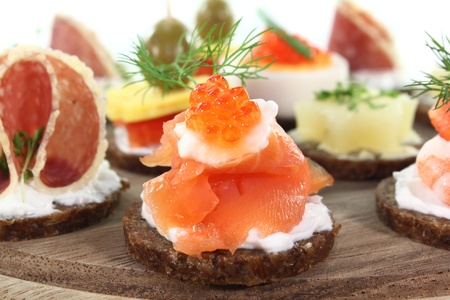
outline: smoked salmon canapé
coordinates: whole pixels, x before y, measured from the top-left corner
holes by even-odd
[[[350,73],[354,81],[361,82],[376,88],[387,89],[401,89],[408,79],[405,74],[398,54],[394,39],[389,31],[373,14],[362,7],[352,0],[339,0],[337,2],[328,45],[328,51],[338,53],[348,61],[350,69]]]
[[[429,92],[438,88],[440,92],[436,94],[435,105],[429,109],[429,117],[431,122],[438,134],[426,142],[421,148],[417,156],[416,162],[410,166],[398,172],[394,172],[393,176],[381,182],[377,189],[377,208],[379,217],[390,227],[399,234],[429,245],[450,250],[450,99],[448,89],[449,79],[443,80],[433,76],[429,76],[429,81],[415,81],[410,86],[423,92]],[[428,45],[440,59],[439,63],[448,73],[449,67],[445,63],[450,57],[446,48],[450,42],[448,38],[442,44],[431,37],[432,43]]]
[[[105,137],[105,104],[91,70],[75,56],[68,55],[60,51],[22,45],[0,52],[0,174],[0,240],[20,240],[54,235],[71,231],[99,222],[103,217],[108,215],[118,202],[123,183],[121,178],[109,167],[109,163],[104,159],[107,143]]]
[[[295,127],[295,121],[294,107],[296,102],[313,97],[314,93],[323,89],[331,89],[339,82],[347,82],[349,78],[349,68],[347,60],[338,53],[321,49],[297,34],[290,34],[281,28],[271,20],[262,12],[259,12],[269,29],[261,35],[261,45],[253,49],[251,56],[255,58],[260,58],[259,64],[268,66],[258,74],[262,77],[245,81],[245,87],[252,99],[258,98],[273,99],[277,102],[279,109],[277,121],[286,131]]]
[[[335,179],[352,180],[376,180],[391,176],[392,172],[400,170],[414,163],[419,148],[422,143],[422,139],[413,127],[418,100],[405,93],[401,93],[393,90],[382,90],[368,87],[360,83],[350,82],[346,84],[339,83],[332,89],[318,91],[314,97],[300,101],[295,105],[296,123],[296,128],[289,133],[299,146],[303,153],[324,167]]]
[[[258,99],[250,100],[246,90],[240,86],[230,88],[226,79],[220,75],[213,75],[204,83],[198,84],[192,91],[189,99],[190,107],[164,124],[164,133],[161,140],[162,145],[149,156],[142,158],[142,163],[150,167],[171,164],[171,169],[163,174],[144,183],[141,202],[135,203],[124,216],[124,230],[129,254],[150,269],[165,273],[172,277],[208,284],[232,284],[253,285],[280,280],[284,278],[294,276],[326,258],[331,250],[340,225],[335,225],[329,211],[317,193],[320,189],[333,184],[333,179],[322,167],[305,157],[294,142],[277,123],[275,119],[278,107],[275,102]]]

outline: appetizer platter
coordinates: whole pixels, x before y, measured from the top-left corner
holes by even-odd
[[[149,177],[125,171],[119,171],[120,175],[129,179],[131,188],[123,193],[121,203],[110,218],[99,224],[84,230],[38,241],[6,242],[0,244],[1,255],[0,266],[1,274],[23,280],[16,283],[15,289],[10,286],[0,286],[6,292],[17,290],[17,295],[25,293],[20,282],[26,287],[29,281],[46,284],[45,290],[58,290],[61,296],[73,294],[74,290],[96,293],[92,298],[108,295],[141,298],[159,298],[182,299],[191,298],[280,299],[284,297],[307,297],[311,298],[354,297],[434,297],[448,295],[447,287],[441,283],[450,281],[449,269],[442,261],[450,259],[449,251],[430,247],[399,236],[383,224],[376,215],[375,198],[376,181],[360,182],[336,181],[333,187],[321,191],[325,203],[342,226],[332,251],[327,259],[300,275],[274,283],[243,288],[238,286],[224,287],[203,285],[172,279],[156,272],[149,271],[127,254],[123,231],[122,218],[130,205],[136,202],[136,196],[141,190],[140,184]]]
[[[258,299],[379,297],[412,298],[448,296],[450,273],[445,263],[450,257],[449,167],[450,109],[447,76],[428,75],[429,81],[415,81],[407,87],[422,94],[438,89],[436,104],[427,111],[433,127],[414,121],[418,100],[396,90],[378,90],[353,81],[345,59],[326,50],[319,50],[301,37],[287,33],[262,11],[258,13],[267,26],[262,32],[252,31],[238,44],[233,39],[242,19],[234,21],[225,0],[205,0],[206,8],[197,15],[197,28],[190,32],[170,14],[158,23],[149,39],[139,38],[130,54],[122,54],[120,61],[135,68],[127,74],[133,79],[120,86],[102,85],[103,79],[81,59],[58,50],[18,45],[0,54],[0,274],[0,292],[10,297],[42,298],[47,292],[63,298],[79,291],[79,297],[118,297],[176,299],[215,298]],[[255,97],[251,83],[262,79],[264,72],[287,68],[285,57],[302,60],[308,67],[288,66],[296,71],[306,69],[308,81],[314,72],[342,60],[342,72],[306,85],[318,88],[295,100],[276,102],[289,96],[265,92]],[[345,0],[337,5],[335,28],[361,25],[361,18],[377,24]],[[83,39],[93,35],[73,20],[58,16],[52,29],[55,38],[60,30],[79,30]],[[433,43],[427,45],[438,55],[442,69],[448,69],[450,57],[445,44],[430,37]],[[279,124],[287,112],[297,126]],[[77,213],[91,210],[91,206],[100,208],[100,214]],[[20,111],[36,117],[19,119]],[[116,163],[118,159],[127,162],[131,153],[133,164]],[[41,292],[23,292],[38,285]],[[366,42],[370,32],[363,32]]]

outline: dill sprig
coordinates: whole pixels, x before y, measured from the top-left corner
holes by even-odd
[[[393,98],[398,96],[400,94],[396,91],[385,90],[381,90],[377,93],[374,93],[367,89],[367,87],[362,84],[354,82],[351,82],[346,86],[339,82],[334,90],[322,90],[315,93],[316,99],[319,101],[326,101],[328,100],[335,101],[339,104],[346,106],[348,110],[352,111],[357,110],[358,106],[363,103],[373,109],[378,109],[384,107],[385,105],[374,103],[375,99],[381,96],[388,96]]]
[[[20,130],[15,133],[13,137],[14,153],[17,157],[23,157],[24,159],[22,171],[21,176],[23,182],[29,181],[33,176],[33,174],[29,168],[29,165],[31,161],[36,154],[42,138],[43,136],[44,127],[42,125],[39,129],[34,132],[33,137],[29,136],[27,132]]]
[[[296,39],[290,35],[272,20],[270,19],[268,15],[261,10],[258,10],[257,12],[259,16],[264,22],[267,26],[271,28],[276,34],[293,48],[296,52],[309,59],[313,59],[313,54],[309,47],[305,44]]]
[[[256,47],[262,44],[259,40],[259,36],[266,32],[264,31],[257,33],[253,30],[247,35],[245,39],[236,46],[236,48],[232,47],[232,42],[241,20],[238,20],[231,28],[227,34],[220,38],[215,38],[214,33],[216,29],[217,25],[212,26],[205,38],[201,38],[200,33],[203,27],[194,29],[190,37],[188,51],[178,54],[172,63],[166,64],[149,55],[142,37],[135,45],[131,55],[121,55],[121,62],[138,67],[139,71],[129,72],[131,76],[142,75],[143,79],[137,79],[132,83],[147,81],[151,87],[160,87],[164,93],[174,88],[179,87],[193,89],[197,83],[194,77],[195,71],[201,68],[211,68],[214,74],[220,74],[223,76],[234,76],[240,79],[243,86],[247,79],[265,78],[258,73],[269,67],[271,63],[266,64],[258,63],[268,57],[253,57],[252,50]],[[180,38],[180,44],[184,37]]]
[[[427,80],[414,80],[412,84],[406,85],[406,89],[413,91],[420,91],[414,96],[417,97],[429,92],[436,92],[434,98],[436,98],[435,109],[438,109],[446,105],[450,100],[450,52],[446,48],[446,44],[450,43],[450,39],[447,37],[442,37],[442,42],[439,42],[427,33],[432,43],[426,42],[426,46],[431,49],[438,59],[437,66],[444,70],[446,74],[437,76],[423,72]]]
[[[3,175],[4,176],[8,176],[9,172],[9,168],[7,162],[5,153],[3,152],[0,158],[0,171]]]

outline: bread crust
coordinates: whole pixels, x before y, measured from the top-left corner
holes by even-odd
[[[299,143],[298,145],[304,155],[312,159],[323,167],[337,180],[352,180],[356,181],[373,180],[379,180],[391,176],[394,171],[398,171],[405,168],[415,162],[416,156],[411,156],[398,159],[382,159],[378,157],[374,159],[366,159],[356,160],[339,158],[332,154],[322,150],[317,149],[316,144],[304,142],[306,143]]]
[[[19,241],[53,236],[75,231],[97,223],[111,214],[118,205],[122,189],[113,193],[106,197],[105,201],[98,203],[90,203],[82,205],[67,206],[59,205],[53,207],[61,211],[46,216],[27,218],[0,220],[0,241]],[[123,189],[127,187],[127,182],[122,182]]]
[[[243,285],[250,286],[277,281],[294,276],[309,269],[317,263],[326,259],[334,244],[334,240],[340,229],[341,225],[334,225],[331,231],[316,233],[309,239],[297,242],[294,248],[278,253],[269,253],[259,250],[237,249],[233,255],[228,250],[217,250],[213,252],[203,252],[200,258],[187,255],[174,250],[171,242],[161,236],[155,228],[150,227],[146,221],[141,217],[142,202],[136,202],[129,207],[123,219],[124,232],[127,250],[130,255],[148,269],[165,274],[173,278],[204,284],[219,285]]]
[[[415,119],[418,123],[432,127],[430,119],[428,115],[428,112],[430,108],[430,105],[427,104],[422,102],[423,101],[419,101],[416,112]]]
[[[132,172],[143,174],[157,176],[171,169],[170,167],[162,166],[148,167],[141,163],[140,156],[131,154],[123,153],[117,146],[113,134],[108,134],[108,142],[109,144],[106,153],[106,158],[110,163],[112,167],[118,168]]]
[[[395,179],[392,176],[381,181],[377,187],[376,192],[376,206],[378,216],[383,223],[399,234],[419,242],[435,247],[450,250],[450,220],[443,218],[425,214],[411,210],[404,209],[400,209],[395,199]]]

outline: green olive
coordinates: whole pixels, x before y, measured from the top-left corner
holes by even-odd
[[[187,51],[189,46],[185,38],[187,29],[183,24],[174,18],[170,17],[162,20],[158,22],[152,35],[146,43],[146,48],[150,56],[165,64],[169,64],[173,62],[177,56],[179,54]]]
[[[213,25],[216,24],[217,26],[214,30],[212,34],[213,40],[220,38],[226,35],[230,30],[233,24],[233,16],[230,8],[225,0],[207,0],[205,4],[197,14],[197,26],[203,30],[200,33],[201,37],[205,38]],[[222,34],[219,33],[222,28]]]

